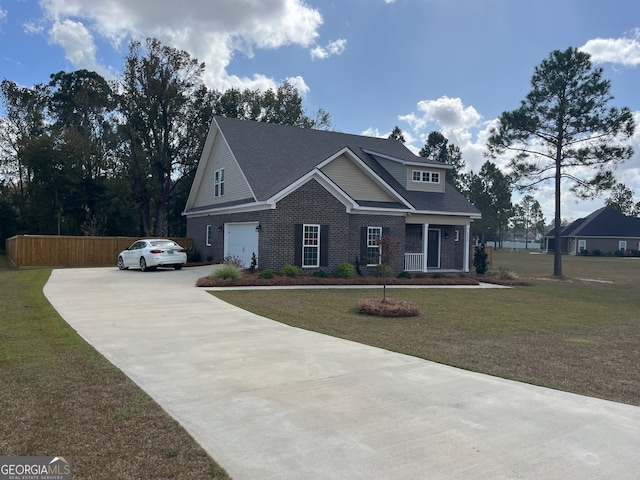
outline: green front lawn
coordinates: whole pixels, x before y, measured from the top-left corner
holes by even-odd
[[[515,271],[519,276],[532,279],[533,286],[494,290],[410,289],[387,289],[389,297],[411,301],[420,305],[421,313],[418,317],[396,319],[365,316],[356,313],[355,306],[358,299],[382,296],[382,289],[340,290],[215,291],[217,297],[256,313],[290,325],[492,375],[640,406],[640,289],[640,259],[582,257],[564,257],[564,273],[569,278],[559,281],[551,278],[553,259],[551,255],[531,255],[526,252],[496,251],[493,267],[503,266]]]

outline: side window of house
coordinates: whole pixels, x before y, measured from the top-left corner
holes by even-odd
[[[421,172],[419,171],[415,171],[415,169],[412,173],[412,179],[414,182],[418,182],[421,181]]]
[[[439,173],[432,172],[431,175],[431,183],[440,183],[440,178]]]
[[[329,248],[329,225],[309,224],[295,224],[294,229],[295,259],[294,261],[296,265],[305,268],[309,268],[324,267],[328,266]]]
[[[211,225],[207,225],[206,228],[206,246],[211,246],[211,239],[212,231],[212,227]]]
[[[224,168],[214,171],[214,197],[224,196]]]
[[[305,224],[303,227],[303,242],[302,263],[302,267],[319,267],[320,249],[320,225],[309,225]]]
[[[382,235],[382,227],[367,227],[367,264],[371,264],[376,265],[380,263],[381,251],[381,247],[378,242]]]
[[[626,251],[627,247],[627,242],[626,240],[622,240],[620,241],[619,242],[619,250]]]
[[[586,240],[582,239],[583,240],[578,240],[578,251],[581,252],[585,251],[586,249]]]

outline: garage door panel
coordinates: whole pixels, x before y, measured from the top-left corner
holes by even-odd
[[[252,258],[252,254],[255,253],[257,258],[258,252],[258,232],[255,230],[259,223],[247,223],[243,224],[225,224],[225,257],[230,256],[239,258],[245,266],[249,266]]]

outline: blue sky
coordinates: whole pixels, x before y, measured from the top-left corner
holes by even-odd
[[[86,68],[97,71],[109,79],[119,74],[129,39],[154,36],[166,44],[185,50],[207,64],[206,81],[211,88],[268,88],[288,79],[298,87],[310,112],[322,107],[330,113],[336,130],[350,133],[386,136],[396,124],[402,129],[412,149],[419,150],[430,131],[439,130],[460,147],[469,169],[477,172],[482,164],[487,130],[502,111],[516,109],[529,90],[533,69],[555,49],[578,47],[589,52],[611,82],[616,105],[632,108],[640,125],[640,2],[634,0],[334,0],[47,0],[0,0],[0,76],[26,86],[48,82],[50,73]],[[640,132],[631,140],[637,152],[618,172],[618,178],[636,191],[636,201],[640,200]],[[578,202],[567,193],[563,194],[563,218],[576,219],[603,205],[605,196],[593,201]],[[554,213],[551,185],[536,193],[549,221]]]

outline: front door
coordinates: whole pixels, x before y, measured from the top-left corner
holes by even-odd
[[[427,265],[427,269],[432,268],[440,268],[440,237],[441,233],[440,229],[428,229],[428,238]]]

